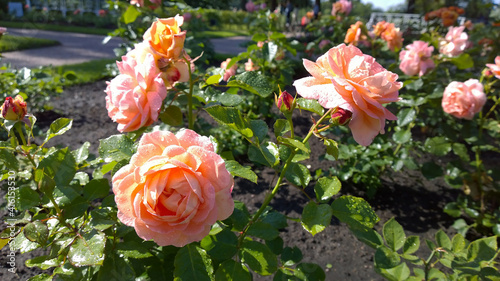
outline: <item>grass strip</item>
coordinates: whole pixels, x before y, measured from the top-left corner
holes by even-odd
[[[75,64],[72,64],[54,67],[57,72],[63,74],[67,72],[72,73],[68,76],[67,74],[65,80],[64,87],[70,86],[90,83],[105,79],[111,77],[107,69],[106,65],[115,63],[119,59],[115,58],[113,59],[106,59],[94,60],[87,62]]]
[[[38,38],[11,35],[5,34],[0,39],[0,53],[7,52],[45,47],[60,45],[60,42],[54,40]]]
[[[25,22],[4,21],[0,21],[0,26],[10,28],[34,29],[54,31],[79,33],[101,35],[106,35],[114,30],[109,29],[92,27],[88,27],[65,25],[61,25],[40,23],[24,21]]]

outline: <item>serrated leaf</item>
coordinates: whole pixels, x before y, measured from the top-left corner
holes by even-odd
[[[385,269],[389,269],[398,266],[400,262],[400,258],[398,254],[395,252],[384,246],[381,246],[377,248],[374,259],[375,266],[376,268]]]
[[[384,245],[383,239],[381,235],[373,229],[365,227],[360,227],[358,228],[351,228],[351,231],[356,237],[358,239],[367,245],[375,249],[380,246]]]
[[[99,150],[99,154],[104,160],[107,163],[114,161],[119,162],[122,160],[129,160],[134,153],[134,142],[125,135],[114,135],[104,139],[100,140]]]
[[[86,200],[91,201],[97,199],[106,197],[110,192],[110,188],[108,179],[92,179],[89,183],[84,186],[83,191],[83,196]]]
[[[241,202],[235,201],[235,205],[234,210],[229,219],[230,219],[232,223],[234,228],[239,231],[242,231],[243,229],[249,221],[250,219],[250,214],[245,204]]]
[[[252,275],[245,266],[232,260],[226,260],[221,264],[215,273],[215,280],[220,281],[231,281],[235,280],[240,281],[252,281]]]
[[[207,85],[218,84],[222,77],[220,74],[215,74],[217,75],[213,75],[208,78],[207,77],[206,83]]]
[[[304,165],[299,163],[293,163],[293,161],[285,172],[285,176],[287,180],[291,182],[293,184],[298,186],[302,186],[303,188],[307,187],[309,183],[312,178],[308,168]]]
[[[59,258],[52,258],[52,260],[49,256],[43,255],[45,256],[40,256],[27,260],[26,259],[25,265],[28,267],[35,267],[35,266],[43,270],[46,270],[50,268],[58,266],[58,265],[62,262],[57,259]]]
[[[326,152],[327,154],[333,156],[337,161],[339,156],[339,151],[338,144],[337,142],[331,139],[324,139],[324,144],[326,147]]]
[[[272,93],[273,89],[270,84],[266,76],[260,74],[254,71],[249,72],[245,72],[241,74],[235,76],[235,80],[232,80],[228,82],[227,86],[232,87],[237,87],[263,97],[268,97]]]
[[[310,153],[310,149],[303,143],[301,141],[289,138],[285,138],[280,136],[278,136],[277,141],[287,145],[292,148],[297,148],[305,152],[306,153]]]
[[[434,138],[430,138],[426,139],[424,146],[427,152],[429,152],[437,156],[443,156],[447,154],[447,153],[451,151],[451,145],[449,141],[444,137],[432,137]]]
[[[403,248],[403,253],[406,254],[410,254],[414,253],[419,249],[420,245],[420,238],[417,236],[410,236],[406,238]]]
[[[377,270],[381,275],[389,279],[390,280],[395,280],[400,281],[407,280],[410,275],[410,270],[406,263],[402,263],[392,268],[382,268]]]
[[[175,267],[174,272],[174,280],[193,280],[206,281],[204,280],[213,281],[213,267],[211,263],[210,259],[205,250],[195,245],[189,244],[179,250],[176,255],[174,263]]]
[[[0,162],[2,162],[6,165],[5,166],[9,168],[17,171],[19,168],[19,163],[12,150],[4,148],[0,148]]]
[[[311,263],[302,263],[298,265],[297,265],[296,269],[294,272],[294,277],[295,277],[300,280],[305,281],[314,280],[321,281],[325,280],[326,276],[324,271],[323,270],[319,265]]]
[[[403,144],[406,143],[411,140],[411,131],[407,130],[402,130],[395,132],[392,137],[395,142],[399,144]]]
[[[466,246],[466,242],[464,237],[460,234],[456,234],[452,239],[452,249],[453,253],[457,254],[463,250],[464,250]]]
[[[261,143],[262,143],[267,136],[269,129],[266,123],[262,120],[250,120],[250,127],[253,132],[254,137],[258,138],[258,142]]]
[[[348,224],[350,228],[361,228],[365,227],[372,228],[380,220],[371,207],[364,199],[353,196],[347,195],[336,199],[332,204],[333,214],[335,216],[341,221]]]
[[[320,116],[322,116],[324,114],[324,110],[317,100],[309,99],[300,98],[296,99],[298,105],[301,110],[306,110],[317,114]]]
[[[36,191],[32,190],[29,186],[22,186],[18,189],[19,195],[19,199],[16,203],[16,209],[21,210],[27,210],[40,204],[40,194]]]
[[[406,236],[402,227],[394,218],[392,218],[384,224],[383,228],[383,232],[384,238],[387,244],[393,251],[397,251],[404,246],[406,238]]]
[[[264,165],[268,166],[273,167],[279,164],[279,152],[278,148],[276,144],[272,142],[266,142],[268,143],[259,147],[252,145],[250,146],[248,152],[248,156],[251,161]]]
[[[491,236],[493,237],[482,238],[474,241],[470,243],[467,249],[467,261],[489,261],[493,259],[496,255],[497,247],[497,236]]]
[[[412,108],[405,108],[398,112],[397,117],[398,117],[397,124],[399,127],[403,127],[409,124],[416,119],[416,111]]]
[[[241,114],[241,111],[235,108],[231,107],[226,107],[218,105],[214,105],[216,106],[211,106],[204,109],[217,121],[222,124],[227,125],[236,130],[244,136],[248,138],[253,137],[253,133],[249,126]]]
[[[302,214],[301,223],[304,228],[305,229],[314,236],[318,233],[324,230],[331,222],[333,212],[331,207],[326,204],[322,204],[318,205],[313,202],[309,202],[304,208]]]
[[[56,150],[41,161],[37,169],[44,171],[43,172],[55,181],[56,186],[65,186],[69,184],[73,178],[76,172],[76,162],[72,154],[67,147],[63,149]]]
[[[36,242],[44,246],[47,242],[49,235],[49,231],[48,226],[39,221],[35,221],[26,225],[23,230],[26,238],[33,242]]]
[[[257,183],[258,177],[252,170],[252,168],[243,166],[236,161],[234,160],[229,160],[224,162],[227,170],[232,174],[230,175],[236,176],[247,179],[255,183]]]
[[[48,130],[46,133],[46,137],[44,141],[45,142],[56,136],[64,134],[67,131],[72,128],[72,120],[67,118],[58,118],[57,120],[53,121]]]
[[[78,267],[85,266],[91,266],[102,265],[104,260],[104,250],[106,238],[104,233],[94,230],[89,233],[85,233],[81,236],[77,236],[75,242],[71,245],[68,253],[68,257],[73,265]]]
[[[260,221],[256,221],[258,222],[253,223],[248,229],[247,233],[248,235],[257,237],[266,240],[272,240],[278,237],[279,235],[279,231],[272,225],[268,223]]]
[[[104,261],[97,274],[97,281],[122,280],[126,280],[130,278],[130,276],[134,276],[135,273],[132,268],[130,264],[125,260],[124,256],[118,255],[112,253],[106,252],[106,258]],[[124,244],[122,243],[118,243],[117,245]]]
[[[341,183],[338,179],[337,177],[323,177],[319,179],[318,180],[314,187],[315,192],[317,199],[323,202],[330,200],[330,199],[340,191],[341,187]]]
[[[279,136],[281,136],[287,132],[290,131],[290,124],[287,120],[283,119],[277,119],[275,123],[274,124],[274,133],[276,138]]]
[[[451,250],[452,249],[452,245],[451,241],[448,236],[444,233],[444,231],[440,229],[436,234],[435,236],[436,240],[438,246],[447,250]]]
[[[278,267],[277,257],[267,246],[261,243],[254,241],[245,241],[242,245],[240,251],[240,255],[242,259],[242,262],[246,263],[251,269],[261,275],[265,276],[270,275],[277,271]]]
[[[144,243],[140,243],[135,241],[125,241],[127,242],[117,243],[116,246],[116,253],[117,253],[121,256],[128,258],[139,259],[148,258],[153,256],[149,249]]]
[[[171,126],[181,126],[183,123],[183,115],[181,110],[178,106],[172,105],[171,105],[167,107],[160,113],[159,117],[162,122]]]

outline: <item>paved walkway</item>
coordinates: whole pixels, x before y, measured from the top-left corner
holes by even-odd
[[[57,66],[68,64],[80,63],[98,59],[109,58],[116,58],[113,49],[118,47],[121,42],[123,42],[121,38],[113,38],[105,44],[101,44],[106,36],[75,33],[49,31],[30,29],[24,29],[8,28],[7,32],[11,35],[42,38],[50,39],[59,41],[62,45],[19,51],[2,53],[3,58],[0,60],[0,64],[9,63],[15,68],[20,68],[24,67],[33,68],[50,65]],[[214,46],[214,50],[218,53],[236,55],[247,50],[239,45],[251,39],[249,37],[239,36],[230,38],[212,39],[211,41]]]

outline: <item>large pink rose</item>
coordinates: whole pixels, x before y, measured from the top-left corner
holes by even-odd
[[[483,85],[476,79],[470,79],[463,83],[454,81],[450,83],[445,89],[443,94],[442,105],[444,111],[449,114],[459,118],[471,120],[476,113],[480,112],[485,103],[487,98],[484,92]]]
[[[500,79],[500,56],[497,56],[495,59],[495,64],[486,64],[486,65],[493,73],[496,77],[496,78]]]
[[[457,56],[463,53],[470,43],[468,40],[468,36],[466,32],[464,32],[465,26],[460,26],[458,27],[449,27],[449,30],[444,39],[440,41],[440,45],[439,52],[444,55],[451,57]]]
[[[334,108],[339,107],[351,111],[353,115],[349,125],[355,140],[360,144],[365,146],[369,145],[377,134],[384,133],[385,120],[397,120],[397,117],[386,109],[383,104],[399,101],[398,92],[402,86],[402,82],[397,82],[398,75],[387,70],[377,63],[373,57],[364,54],[355,46],[342,44],[333,48],[313,62],[306,59],[303,60],[305,68],[313,76],[300,79],[293,82],[298,94],[305,98],[318,100],[321,105],[326,108]]]
[[[163,81],[160,75],[160,71],[156,66],[154,58],[151,54],[147,54],[143,63],[139,63],[133,57],[125,56],[122,57],[122,62],[117,62],[120,74],[107,83],[106,94],[106,106],[109,116],[113,121],[118,123],[118,130],[121,132],[127,132],[134,131],[142,127],[150,125],[158,119],[158,115],[163,101],[166,97],[167,91]]]
[[[428,43],[421,41],[415,41],[411,44],[405,47],[405,50],[400,51],[399,57],[401,62],[399,68],[407,75],[417,75],[422,76],[429,70],[434,68],[435,64],[431,57],[434,47],[428,45]]]
[[[227,170],[223,159],[214,152],[214,148],[209,138],[199,135],[193,131],[185,129],[175,134],[167,131],[160,131],[144,134],[141,139],[136,152],[132,157],[129,164],[121,168],[112,178],[113,191],[118,209],[118,217],[124,224],[134,227],[138,235],[145,240],[153,239],[160,246],[172,245],[181,247],[194,241],[199,241],[208,234],[212,225],[218,220],[224,220],[230,216],[234,208],[234,204],[231,194],[234,183],[232,176]]]

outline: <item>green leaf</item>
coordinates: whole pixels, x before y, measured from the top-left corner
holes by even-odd
[[[444,212],[453,217],[459,217],[461,214],[461,210],[456,202],[449,202],[451,203],[446,204],[443,210]]]
[[[329,200],[340,191],[341,187],[341,183],[338,179],[337,177],[323,177],[319,179],[318,180],[314,187],[315,192],[316,196],[319,201],[325,202]]]
[[[443,176],[443,171],[441,167],[434,162],[427,162],[423,164],[421,170],[422,174],[428,179],[433,179],[438,177]]]
[[[14,170],[19,170],[19,163],[12,150],[4,148],[0,148],[0,162],[3,162],[7,168]]]
[[[210,259],[205,250],[197,246],[192,244],[188,244],[179,250],[175,257],[174,266],[175,264],[174,275],[174,280],[195,280],[200,281],[209,280],[213,280],[213,267],[211,263]]]
[[[97,199],[106,197],[110,192],[110,188],[108,179],[93,179],[87,184],[85,186],[83,190],[83,196],[86,200],[91,201]]]
[[[245,72],[241,74],[235,76],[235,80],[232,80],[228,82],[227,86],[232,87],[237,87],[263,97],[268,97],[272,93],[273,89],[266,76],[260,74],[254,71],[250,72]]]
[[[277,137],[278,142],[285,144],[292,148],[297,148],[305,152],[306,153],[310,153],[310,149],[303,143],[301,141],[289,138],[285,138],[280,136]]]
[[[27,267],[35,267],[35,266],[43,270],[46,270],[53,267],[60,265],[61,261],[58,260],[58,258],[52,258],[52,260],[49,256],[45,255],[43,256],[38,256],[34,258],[28,260],[27,259],[25,263]],[[53,279],[48,279],[51,280]]]
[[[389,269],[398,266],[400,262],[400,258],[398,254],[395,252],[384,246],[381,246],[377,248],[374,259],[374,263],[376,268],[379,269]]]
[[[236,130],[244,136],[248,138],[253,137],[253,133],[248,124],[242,116],[241,111],[235,108],[231,107],[226,107],[219,105],[214,105],[216,106],[211,106],[204,109],[210,114],[208,115],[212,116],[218,123],[226,125]]]
[[[452,239],[452,249],[453,253],[457,254],[464,250],[466,246],[466,242],[464,237],[460,234],[456,234]]]
[[[209,85],[218,84],[222,77],[220,74],[216,74],[211,76],[206,80],[206,84]]]
[[[453,143],[452,147],[454,154],[455,154],[461,158],[462,160],[467,162],[471,160],[470,159],[467,149],[467,148],[464,144],[458,143]]]
[[[247,179],[255,183],[257,183],[258,177],[252,170],[252,168],[243,166],[236,161],[234,160],[226,160],[225,163],[226,169],[232,174],[230,175],[236,176]]]
[[[287,132],[290,131],[290,124],[287,120],[283,119],[277,119],[274,125],[274,133],[276,138],[279,138],[277,137],[281,136]]]
[[[411,273],[409,267],[405,264],[407,263],[402,263],[392,268],[378,268],[377,272],[378,272],[383,276],[390,280],[395,280],[400,281],[407,280]]]
[[[392,137],[395,142],[399,144],[403,144],[406,143],[411,140],[411,135],[412,137],[411,131],[407,130],[402,130],[395,132]]]
[[[466,53],[462,53],[461,55],[452,58],[451,61],[454,64],[461,70],[470,68],[474,67],[474,61],[470,55]]]
[[[131,5],[130,4],[125,12],[124,12],[122,16],[123,22],[127,25],[134,22],[141,13],[135,6]]]
[[[241,202],[235,201],[235,205],[234,210],[229,219],[230,219],[232,223],[234,228],[238,231],[242,231],[250,219],[250,214],[245,204]]]
[[[159,117],[162,122],[171,126],[181,126],[183,123],[183,115],[181,110],[178,106],[172,105],[171,105],[167,107],[160,113]]]
[[[127,242],[117,243],[116,246],[116,253],[120,255],[121,256],[128,258],[139,259],[148,258],[153,256],[146,245],[147,244],[137,242],[135,241],[125,241]]]
[[[76,172],[76,162],[72,154],[67,147],[63,149],[56,150],[41,161],[38,167],[38,169],[43,171],[46,175],[53,179],[57,187],[58,186],[65,186],[69,184],[73,178]]]
[[[303,256],[303,255],[300,249],[295,246],[293,247],[295,248],[286,247],[281,255],[281,259],[283,266],[288,267],[298,263],[302,260]]]
[[[252,41],[257,42],[262,41],[266,41],[268,39],[266,34],[262,33],[257,33],[252,36]]]
[[[333,156],[337,161],[339,156],[339,151],[338,144],[337,142],[331,139],[324,139],[324,144],[326,147],[326,152],[327,154]]]
[[[114,161],[118,162],[122,160],[129,160],[134,153],[134,142],[125,135],[114,135],[102,140],[101,138],[98,152],[99,150],[99,154],[104,160],[107,163]]]
[[[424,146],[426,150],[426,151],[438,156],[443,156],[447,154],[447,153],[451,151],[451,143],[444,137],[432,137],[434,138],[430,138],[426,139]]]
[[[269,248],[275,255],[280,255],[283,251],[283,246],[284,242],[282,238],[278,236],[274,239],[270,240],[265,240],[265,243]]]
[[[247,232],[248,235],[257,237],[266,240],[272,240],[278,237],[279,235],[279,231],[272,225],[268,223],[260,221],[257,221],[250,226]]]
[[[310,99],[298,98],[297,100],[296,98],[297,104],[298,104],[300,109],[306,110],[317,114],[320,116],[321,116],[324,114],[324,110],[317,100]]]
[[[226,260],[221,264],[215,273],[215,280],[220,281],[231,281],[235,280],[240,281],[252,281],[252,275],[245,266],[232,260]]]
[[[279,164],[279,152],[278,148],[276,144],[272,142],[267,142],[266,146],[262,146],[258,147],[254,145],[249,146],[248,155],[249,159],[254,162],[257,163],[268,166],[273,167]]]
[[[77,236],[75,242],[71,246],[68,253],[68,257],[73,265],[78,267],[83,266],[91,266],[102,265],[104,260],[104,250],[106,238],[104,233],[94,230],[89,233],[85,233],[81,236]]]
[[[88,158],[89,154],[90,141],[89,143],[88,141],[84,143],[79,149],[72,151],[72,153],[76,163],[79,164],[80,164]]]
[[[489,261],[493,259],[496,255],[497,247],[497,236],[491,236],[493,237],[482,238],[474,241],[470,243],[467,249],[467,261]]]
[[[293,184],[298,186],[302,186],[303,188],[307,187],[307,186],[312,178],[310,174],[309,170],[305,165],[298,163],[294,163],[292,162],[287,170],[286,169],[285,175],[286,179],[292,183]]]
[[[45,142],[56,136],[64,134],[67,131],[72,128],[72,120],[67,118],[60,118],[54,121],[53,121],[49,128],[49,129],[46,134],[46,137],[44,141]]]
[[[99,268],[97,275],[97,281],[122,280],[126,280],[130,278],[130,276],[134,276],[135,273],[129,263],[125,260],[124,256],[122,256],[112,253],[106,252],[106,258],[103,263],[102,267]],[[122,243],[118,243],[117,245],[124,244]]]
[[[302,263],[300,264],[299,264],[294,272],[294,276],[300,280],[305,281],[321,281],[325,280],[326,276],[324,271],[323,270],[319,265],[311,263]]]
[[[414,121],[416,117],[416,111],[412,108],[403,108],[397,115],[398,119],[397,121],[397,125],[400,127],[406,126],[407,125]]]
[[[91,220],[89,224],[93,229],[96,229],[102,231],[111,227],[115,224],[117,223],[117,217],[116,206],[115,208],[109,207],[103,207],[104,203],[105,203],[103,199],[103,203],[101,204],[101,208],[91,210],[90,213]]]
[[[200,244],[202,248],[206,250],[208,254],[216,260],[221,261],[225,260],[230,259],[237,253],[237,248],[238,240],[237,236],[233,232],[226,228],[220,232],[215,235],[209,235],[203,238]]]
[[[438,246],[445,249],[446,250],[451,250],[452,248],[452,243],[448,236],[444,233],[444,231],[440,229],[436,234],[435,236],[436,240]]]
[[[264,276],[273,274],[278,268],[278,264],[276,255],[265,245],[261,243],[254,241],[246,241],[242,244],[242,248],[240,250],[240,255],[242,259],[242,262],[246,263],[252,270],[259,274]],[[186,279],[189,280],[197,280],[195,279]]]
[[[406,237],[404,230],[400,224],[393,218],[392,218],[384,224],[383,228],[383,232],[384,238],[387,244],[393,251],[397,251],[403,247],[405,243]]]
[[[32,188],[28,186],[21,186],[19,189],[19,199],[16,203],[16,209],[21,210],[27,210],[40,204],[40,196],[38,192],[34,190],[30,189]]]
[[[25,237],[31,241],[36,242],[42,245],[42,246],[46,245],[48,238],[49,234],[49,230],[47,226],[41,222],[40,221],[36,221],[26,225],[24,228],[24,233]]]
[[[410,254],[414,253],[419,249],[420,245],[420,238],[417,236],[410,236],[406,238],[403,248],[403,253],[406,254]]]
[[[311,201],[304,208],[302,214],[301,223],[304,228],[305,229],[314,236],[318,233],[324,230],[331,222],[332,212],[333,214],[332,208],[326,204],[322,204],[318,205]]]
[[[263,141],[267,136],[269,129],[266,123],[262,120],[251,120],[250,123],[250,127],[253,133],[254,137],[256,137],[257,138],[259,143],[262,143]]]
[[[287,221],[287,217],[281,213],[279,212],[274,211],[266,213],[259,219],[263,222],[270,224],[275,228],[278,229],[282,229],[288,226]]]
[[[367,245],[375,249],[380,246],[384,245],[383,240],[380,234],[374,230],[370,228],[360,226],[359,228],[352,228],[350,229],[353,234],[361,241]]]
[[[380,220],[369,204],[362,198],[347,195],[338,198],[332,203],[333,215],[337,217],[341,221],[349,225],[350,228],[356,228],[365,227],[372,228]]]
[[[23,231],[21,231],[17,236],[16,234],[15,238],[9,241],[10,251],[15,251],[19,250],[22,254],[36,249],[40,247],[40,243],[33,242],[26,238]]]
[[[47,274],[43,273],[42,274],[34,276],[26,280],[29,281],[49,281],[54,280],[51,278],[53,277]]]

